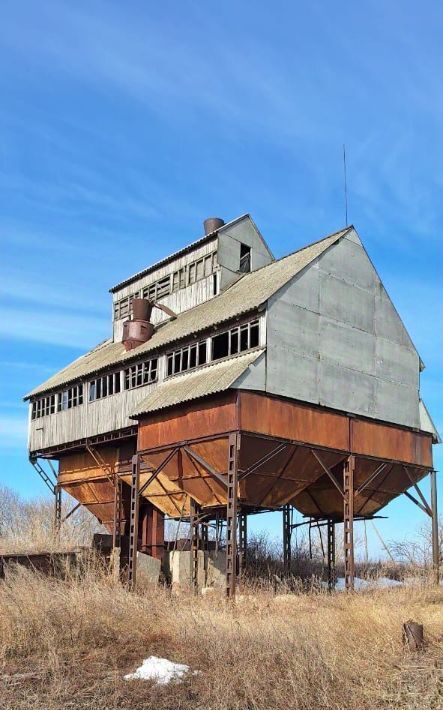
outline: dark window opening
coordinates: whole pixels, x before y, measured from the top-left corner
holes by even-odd
[[[242,327],[240,330],[240,351],[243,351],[247,350],[249,346],[248,341],[248,327],[247,325]]]
[[[198,355],[199,364],[205,364],[207,360],[207,345],[206,341],[204,341],[199,344]]]
[[[251,247],[242,243],[240,245],[240,272],[247,273],[251,271]]]
[[[256,347],[259,345],[259,322],[256,320],[231,329],[230,330],[212,337],[212,359],[216,360],[243,352]]]
[[[197,345],[193,345],[190,347],[189,368],[193,368],[196,367],[197,363]]]
[[[249,347],[252,348],[257,347],[259,344],[259,326],[258,322],[255,322],[251,324],[250,329],[250,343]]]
[[[212,359],[216,360],[225,357],[229,355],[229,333],[225,332],[212,338]]]
[[[231,354],[237,354],[239,351],[239,343],[238,330],[232,330],[231,333]]]

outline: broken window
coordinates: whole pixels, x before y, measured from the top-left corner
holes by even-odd
[[[124,386],[125,390],[131,389],[149,384],[153,382],[157,379],[158,361],[156,357],[152,359],[141,363],[138,363],[129,367],[124,370]]]
[[[243,273],[247,273],[251,271],[251,247],[245,244],[241,243],[240,246],[240,266],[239,270]]]
[[[57,398],[57,411],[64,411],[70,409],[79,405],[83,404],[83,385],[79,384],[72,387],[68,389],[58,393]]]
[[[230,354],[229,343],[229,331],[217,335],[212,338],[212,359],[215,360],[228,356]]]
[[[258,319],[254,321],[237,326],[229,330],[212,337],[212,360],[216,360],[254,348],[259,345],[259,324]]]
[[[114,304],[114,319],[128,319],[132,314],[132,301],[134,297],[140,297],[155,301],[169,294],[212,274],[215,270],[217,266],[217,252],[215,251],[205,257],[203,257],[144,287],[143,289],[121,299]]]
[[[198,343],[194,343],[167,354],[167,376],[170,376],[193,369],[207,362],[207,348],[205,340]]]
[[[52,394],[38,399],[32,402],[31,417],[33,420],[37,418],[51,414],[55,413],[56,405],[56,395]]]

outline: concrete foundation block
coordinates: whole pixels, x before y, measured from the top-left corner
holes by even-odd
[[[161,560],[141,552],[137,552],[137,587],[153,585],[154,584],[158,584],[160,578],[161,566]]]
[[[199,550],[198,555],[198,589],[211,588],[223,589],[225,585],[225,571],[226,559],[225,552],[213,553],[215,552],[205,553]],[[170,580],[173,590],[177,591],[180,589],[190,588],[191,576],[191,552],[175,550],[166,554],[164,562],[164,570]]]

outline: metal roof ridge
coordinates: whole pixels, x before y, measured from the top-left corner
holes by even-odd
[[[125,279],[109,289],[110,294],[118,290],[147,274],[183,254],[208,240],[212,239],[220,232],[247,217],[251,217],[249,213],[245,213],[229,221],[216,230],[200,237],[174,252],[164,257],[158,261]]]

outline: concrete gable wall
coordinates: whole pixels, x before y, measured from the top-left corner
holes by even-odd
[[[220,289],[222,290],[235,281],[240,277],[239,269],[240,263],[240,245],[243,243],[251,247],[251,272],[274,261],[272,254],[257,229],[251,218],[247,216],[228,228],[221,231],[218,237],[218,263],[220,267]]]
[[[269,301],[267,320],[267,390],[273,393],[412,427],[419,427],[419,357],[406,331],[356,233],[352,232],[327,251],[310,267],[291,282]]]

